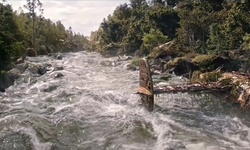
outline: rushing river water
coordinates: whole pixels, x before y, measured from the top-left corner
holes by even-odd
[[[130,71],[126,70],[127,61],[116,61],[118,58],[104,58],[95,53],[79,52],[77,53],[67,53],[62,60],[56,60],[47,56],[34,58],[29,58],[29,61],[36,64],[47,63],[52,65],[52,67],[62,67],[65,69],[58,71],[50,71],[41,76],[35,75],[27,71],[23,75],[15,84],[7,89],[5,93],[0,93],[0,150],[7,150],[119,150],[222,150],[245,150],[250,149],[250,119],[249,114],[230,104],[227,104],[223,98],[216,98],[210,95],[166,94],[155,97],[156,108],[153,112],[149,112],[141,106],[139,96],[134,94],[134,89],[138,87],[138,71]],[[62,78],[55,78],[55,75],[59,72],[64,75]]]

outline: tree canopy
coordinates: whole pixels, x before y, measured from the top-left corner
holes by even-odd
[[[111,43],[115,48],[118,54],[134,54],[139,51],[142,53],[147,54],[155,44],[155,40],[146,40],[154,29],[161,36],[166,36],[170,40],[176,40],[175,44],[181,52],[188,53],[188,52],[206,54],[208,53],[221,54],[229,50],[233,50],[241,48],[249,49],[250,19],[250,4],[249,0],[239,1],[234,0],[230,1],[224,0],[209,0],[205,1],[189,0],[186,1],[182,0],[152,0],[148,1],[142,0],[130,0],[130,3],[126,3],[118,6],[112,14],[105,18],[96,32],[92,32],[91,37],[95,50],[108,55],[110,50],[115,51],[111,48],[105,49],[105,47]],[[149,49],[145,50],[145,44],[146,44]],[[165,40],[163,40],[160,44],[164,44]]]
[[[17,11],[13,11],[11,5],[0,3],[0,70],[11,68],[11,65],[20,57],[25,55],[27,48],[35,48],[39,56],[40,55],[58,52],[63,52],[76,51],[80,50],[87,49],[89,43],[87,37],[79,33],[74,32],[70,26],[67,30],[61,21],[54,22],[46,18],[40,14],[35,13],[35,9],[39,9],[43,13],[42,3],[38,0],[27,0],[27,5],[24,7],[29,10],[26,14],[21,7]]]

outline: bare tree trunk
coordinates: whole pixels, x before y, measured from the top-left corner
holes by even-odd
[[[35,30],[35,9],[32,10],[32,31],[33,37],[32,35],[33,48],[36,49],[36,39],[35,35],[36,37]],[[33,2],[33,8],[36,7],[34,5],[36,4]]]

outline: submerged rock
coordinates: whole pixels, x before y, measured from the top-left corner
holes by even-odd
[[[39,73],[38,72],[38,66],[33,64],[29,64],[29,67],[27,69],[30,73],[35,74]]]
[[[47,67],[48,69],[48,64],[37,65],[35,64],[29,64],[29,66],[27,70],[31,72],[32,74],[36,74],[43,75],[48,71]]]
[[[62,73],[57,73],[54,78],[60,78],[64,76]]]
[[[113,63],[113,61],[107,61],[109,60],[105,61],[102,61],[100,64],[100,65],[105,66],[113,66],[114,61]]]
[[[23,64],[18,64],[17,63],[16,68],[18,68],[21,73],[25,72],[25,71],[29,66],[29,64],[27,63],[21,63]]]
[[[62,60],[63,59],[62,54],[61,56],[60,54],[56,56],[57,61],[58,60]]]
[[[58,85],[49,85],[49,86],[41,90],[44,92],[51,92],[57,89],[58,87]]]
[[[57,66],[59,67],[55,67],[52,71],[56,71],[63,70],[65,69],[61,66]]]
[[[43,75],[47,72],[47,66],[45,65],[41,65],[43,66],[39,66],[38,69],[38,74]]]

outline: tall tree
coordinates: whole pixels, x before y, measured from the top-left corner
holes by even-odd
[[[23,8],[26,8],[29,12],[30,18],[31,16],[32,24],[32,44],[33,48],[37,49],[36,48],[36,34],[38,29],[36,28],[38,28],[35,23],[37,19],[37,15],[38,16],[36,13],[37,9],[39,13],[40,12],[39,18],[40,18],[41,20],[44,9],[42,7],[42,2],[41,4],[40,0],[27,0],[27,4],[23,6],[25,7]]]
[[[200,52],[205,53],[206,49],[206,43],[208,38],[209,30],[209,25],[210,25],[215,22],[215,19],[213,10],[211,6],[208,2],[190,2],[184,1],[179,3],[178,8],[178,12],[180,19],[180,27],[177,32],[177,35],[179,43],[182,47],[187,49],[192,48],[190,49],[195,50],[194,47],[196,47],[196,52]]]
[[[3,5],[1,2],[0,5],[0,50],[0,70],[5,69],[7,69],[9,65],[10,65],[12,61],[16,60],[19,55],[20,57],[20,52],[22,49],[22,43],[18,41],[21,40],[21,36],[19,30],[19,29],[14,19],[14,14],[12,9],[10,5]]]

